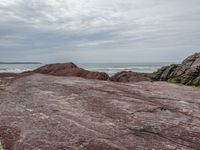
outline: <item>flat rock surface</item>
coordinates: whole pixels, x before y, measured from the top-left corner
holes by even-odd
[[[74,77],[59,77],[38,74],[27,76],[18,79],[0,89],[0,149],[9,150],[200,150],[200,88],[182,86],[163,82],[149,82],[147,81],[135,83],[115,83],[107,81],[103,81],[91,80]]]

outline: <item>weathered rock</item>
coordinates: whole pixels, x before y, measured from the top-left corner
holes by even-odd
[[[74,76],[81,77],[89,79],[107,80],[109,79],[109,77],[106,73],[102,72],[94,72],[83,69],[76,66],[75,64],[71,63],[59,63],[57,64],[51,64],[43,66],[33,71],[35,73],[39,73],[52,75],[61,76]]]
[[[130,71],[123,71],[118,73],[117,73],[110,78],[111,81],[118,82],[134,82],[147,81],[151,81],[151,80],[150,78],[145,76],[146,75],[142,73],[138,73]]]
[[[0,141],[1,139],[0,146],[0,150],[1,150],[1,147],[3,147],[2,150],[4,149],[6,150],[10,150],[14,149],[14,143],[18,140],[20,135],[20,131],[18,129],[10,127],[4,126],[0,126]]]
[[[188,66],[194,67],[195,66],[199,66],[200,64],[200,53],[195,53],[194,55],[190,56],[184,60],[182,64]]]
[[[11,77],[15,77],[19,75],[18,73],[0,73],[0,78],[6,78]]]
[[[74,77],[59,77],[39,74],[35,74],[30,76],[25,76],[13,81],[10,85],[4,87],[4,90],[0,90],[0,144],[6,150],[78,150],[199,150],[200,144],[200,88],[182,86],[164,82],[147,82],[149,81],[134,83],[119,83],[106,81],[92,80]]]
[[[156,80],[167,81],[189,85],[200,86],[200,53],[195,53],[194,55],[190,56],[183,61],[182,64],[173,64],[169,66],[166,66],[158,70],[157,72],[153,73],[152,78]]]
[[[0,90],[5,86],[9,85],[10,84],[15,80],[29,75],[34,74],[31,72],[27,72],[23,73],[0,73]]]

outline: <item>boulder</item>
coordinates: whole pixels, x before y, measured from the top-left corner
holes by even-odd
[[[81,77],[89,79],[107,80],[109,79],[109,77],[106,73],[102,72],[94,72],[90,71],[80,68],[74,64],[72,63],[58,63],[56,64],[49,64],[41,67],[33,71],[35,73],[47,74],[51,75],[60,76],[72,76]]]
[[[155,71],[152,75],[152,77],[154,80],[167,81],[189,85],[200,86],[200,53],[195,53],[194,55],[190,56],[184,60],[181,64],[171,64],[173,65],[163,67],[156,72]]]
[[[117,73],[110,78],[111,81],[120,82],[135,82],[146,81],[150,81],[152,80],[148,77],[144,75],[146,74],[140,73],[138,73],[130,71],[123,71],[118,73]]]

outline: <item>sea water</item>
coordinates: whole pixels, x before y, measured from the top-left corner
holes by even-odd
[[[15,73],[20,73],[26,71],[30,71],[35,69],[43,65],[41,64],[0,64],[0,73],[4,73],[8,72]]]
[[[78,63],[77,65],[80,67],[88,70],[93,71],[105,72],[109,74],[113,74],[117,72],[124,71],[131,71],[145,73],[151,73],[155,71],[156,71],[163,66],[165,66],[170,64],[172,63],[163,63],[157,62],[155,63]],[[45,64],[0,64],[0,73],[10,72],[17,73],[33,70]]]
[[[154,63],[90,63],[80,64],[79,66],[85,69],[95,71],[105,72],[109,74],[113,74],[117,72],[126,71],[130,71],[144,73],[151,73],[156,71],[160,68],[167,65],[172,64],[170,63],[163,63],[158,62]]]

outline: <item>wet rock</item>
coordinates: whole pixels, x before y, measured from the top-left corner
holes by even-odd
[[[41,67],[33,71],[35,73],[39,73],[52,75],[61,76],[74,76],[81,77],[89,79],[107,80],[109,79],[109,77],[106,73],[102,72],[94,72],[90,71],[80,68],[74,64],[72,63],[61,63],[59,64],[49,64]]]
[[[146,74],[140,73],[138,73],[130,71],[123,71],[118,73],[117,73],[110,78],[111,81],[118,82],[135,82],[146,81],[150,81],[152,80],[148,77],[144,75]]]
[[[168,81],[176,83],[180,83],[182,84],[189,85],[200,86],[200,53],[195,53],[194,55],[190,56],[183,61],[182,64],[171,64],[173,65],[163,67],[157,71],[158,72],[153,73],[152,78],[156,80],[164,81]]]

